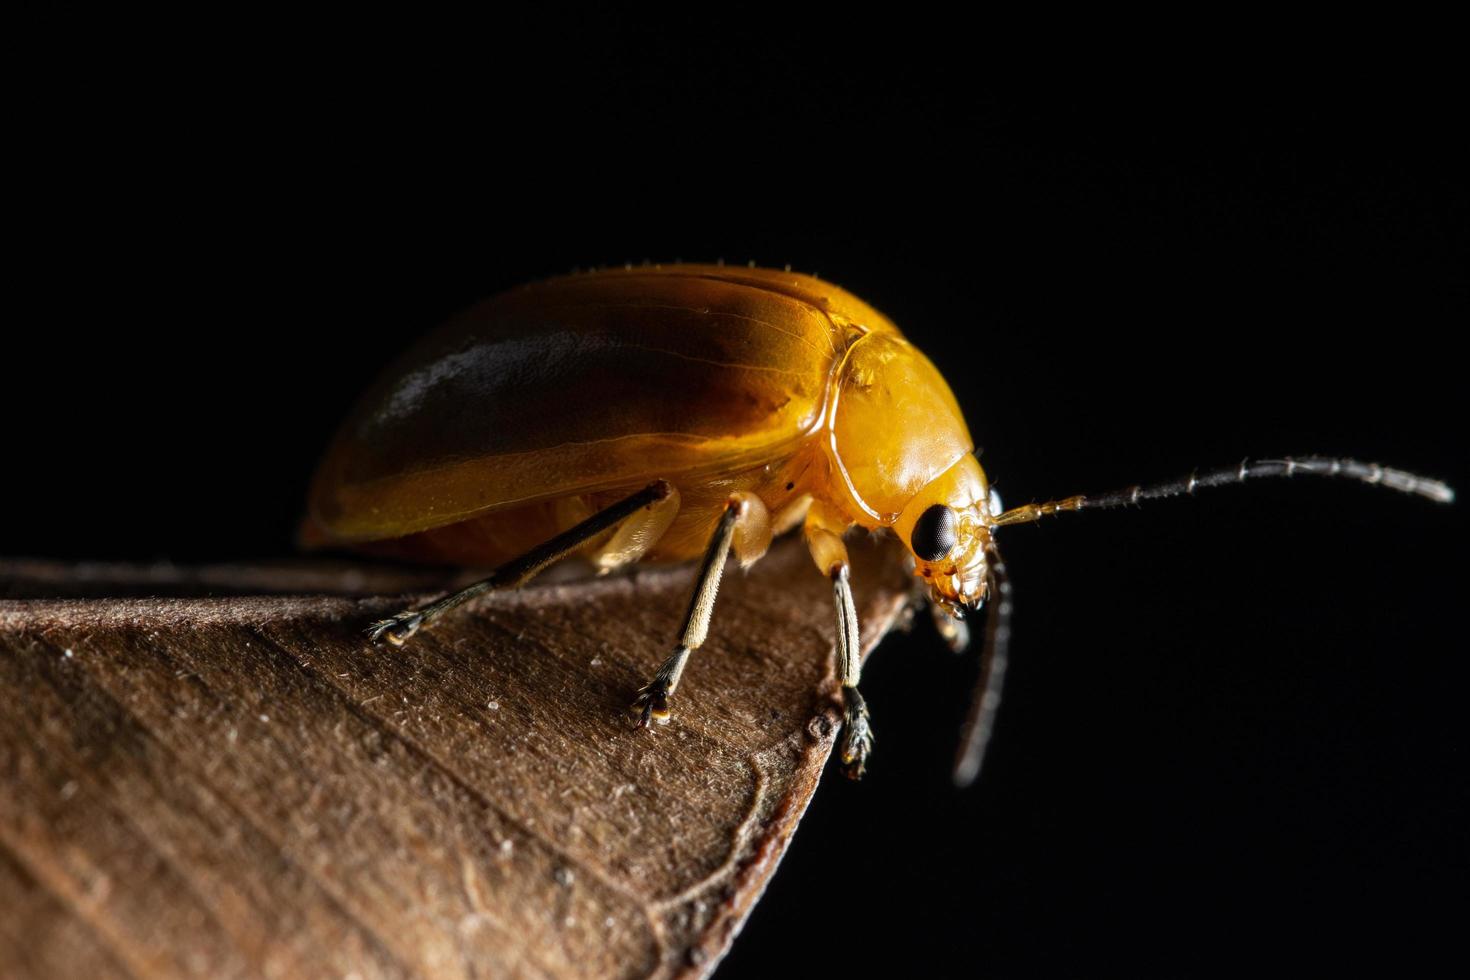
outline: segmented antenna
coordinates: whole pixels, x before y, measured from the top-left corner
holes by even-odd
[[[1151,485],[1138,485],[1104,494],[1071,497],[1013,508],[1000,514],[993,522],[994,527],[1031,522],[1045,516],[1072,511],[1126,507],[1146,500],[1189,495],[1202,488],[1239,484],[1252,479],[1303,475],[1346,478],[1386,487],[1442,503],[1452,503],[1456,497],[1453,489],[1441,481],[1353,459],[1310,456],[1299,458],[1244,460],[1239,465]],[[954,782],[961,787],[971,784],[979,774],[994,725],[1007,666],[1013,607],[1011,582],[994,540],[987,548],[990,605],[980,671],[965,723],[953,773]]]
[[[993,543],[988,549],[989,603],[985,641],[981,656],[980,671],[963,728],[953,771],[953,782],[960,787],[968,786],[978,777],[993,729],[1007,667],[1013,606],[1010,580],[1002,558]]]
[[[1254,479],[1303,475],[1346,478],[1420,496],[1442,503],[1452,503],[1455,498],[1454,490],[1441,481],[1386,467],[1352,459],[1308,456],[1299,458],[1244,460],[1237,466],[1215,470],[1201,474],[1197,472],[1183,478],[1146,486],[1137,485],[1105,494],[1069,497],[1038,504],[1034,503],[1007,510],[994,520],[994,527],[1031,522],[1043,517],[1063,512],[1124,507],[1147,500],[1193,494],[1199,489],[1237,484]]]

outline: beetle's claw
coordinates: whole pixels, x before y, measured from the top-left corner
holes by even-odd
[[[865,772],[865,765],[872,748],[873,741],[871,729],[865,718],[860,724],[848,728],[843,744],[841,759],[845,775],[854,780],[861,779]]]
[[[634,715],[636,728],[649,728],[651,723],[668,724],[671,714],[668,703],[669,693],[664,685],[656,682],[641,688],[629,711]]]
[[[416,632],[423,623],[423,614],[415,612],[406,612],[393,617],[375,622],[366,629],[365,633],[371,642],[377,642],[384,639],[392,645],[400,646]]]
[[[865,702],[855,687],[843,687],[845,705],[844,718],[844,733],[840,758],[846,775],[855,781],[864,775],[866,761],[872,750],[874,738]]]

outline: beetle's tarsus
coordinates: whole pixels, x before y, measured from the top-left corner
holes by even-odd
[[[841,760],[846,775],[855,781],[863,776],[867,759],[872,750],[874,738],[865,702],[857,688],[844,686],[843,690],[844,702],[844,733],[841,751]]]
[[[649,728],[651,723],[668,724],[670,717],[669,700],[677,687],[685,665],[691,653],[689,646],[680,645],[663,663],[651,681],[640,689],[630,709],[635,718],[635,725],[640,728]]]
[[[640,690],[630,709],[634,715],[636,727],[649,728],[652,723],[667,724],[671,716],[668,700],[671,693],[661,679],[657,679]]]
[[[375,622],[364,631],[371,642],[378,642],[383,639],[395,646],[400,646],[418,631],[424,620],[423,614],[415,612],[406,612],[393,617]]]

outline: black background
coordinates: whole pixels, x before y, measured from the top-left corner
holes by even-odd
[[[1262,454],[1350,454],[1467,483],[1463,432],[1467,198],[1462,76],[1430,54],[1391,67],[1378,57],[1285,69],[1248,60],[1084,69],[1066,58],[995,68],[996,39],[880,32],[852,42],[729,26],[689,31],[570,19],[554,36],[505,26],[452,53],[331,32],[229,48],[212,32],[167,52],[70,37],[28,62],[10,130],[10,302],[6,337],[4,554],[196,561],[286,554],[311,466],[346,406],[390,356],[457,308],[516,283],[589,265],[716,257],[820,272],[884,309],[939,364],[965,408],[989,473],[1008,503],[1130,484]],[[852,786],[829,773],[778,875],[719,975],[728,978],[900,966],[919,975],[1182,975],[1270,967],[1365,970],[1463,962],[1467,853],[1463,504],[1448,508],[1356,485],[1302,479],[1009,530],[1002,538],[1018,591],[1013,670],[988,769],[973,791],[953,791],[947,772],[974,662],[951,657],[926,625],[884,644],[864,677],[879,739],[868,779]]]

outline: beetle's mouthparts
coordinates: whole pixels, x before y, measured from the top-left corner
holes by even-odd
[[[978,606],[986,597],[988,570],[985,547],[981,544],[973,549],[962,563],[943,569],[931,569],[931,574],[926,578],[930,599],[952,616],[963,618],[966,609]]]

